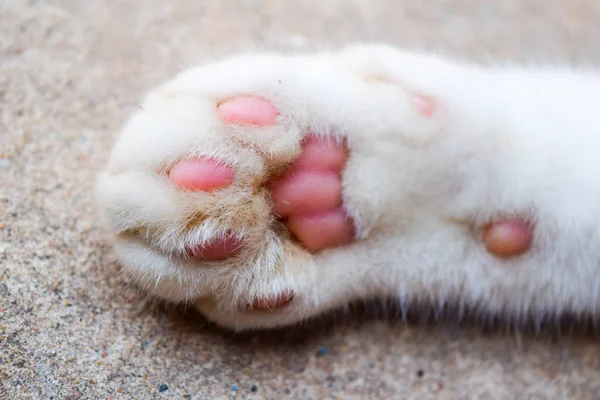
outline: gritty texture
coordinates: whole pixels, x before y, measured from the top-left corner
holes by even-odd
[[[481,320],[455,327],[417,324],[371,311],[325,320],[301,328],[237,337],[215,329],[197,315],[150,301],[121,274],[104,232],[99,227],[91,191],[95,175],[105,161],[114,137],[144,91],[168,78],[181,68],[240,50],[275,49],[307,50],[361,40],[380,40],[408,48],[435,48],[466,58],[533,61],[542,60],[567,60],[577,64],[600,65],[600,4],[595,0],[452,0],[435,2],[382,0],[312,0],[300,2],[269,0],[144,0],[0,0],[0,399],[150,398],[189,399],[251,398],[260,399],[351,399],[364,398],[511,399],[600,399],[600,348],[596,337],[563,329],[560,336],[504,334],[504,329],[480,330]]]

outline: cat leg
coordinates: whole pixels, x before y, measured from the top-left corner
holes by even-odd
[[[541,290],[530,270],[537,263],[556,263],[540,238],[539,206],[511,184],[515,169],[505,164],[508,153],[497,150],[499,137],[515,140],[517,155],[531,155],[518,146],[519,130],[511,131],[489,111],[506,100],[503,92],[495,93],[494,75],[475,68],[377,46],[363,46],[332,54],[300,55],[246,55],[190,70],[150,93],[141,111],[134,115],[118,140],[107,168],[98,181],[98,197],[125,269],[152,293],[173,301],[192,301],[212,320],[237,330],[291,324],[357,298],[376,296],[467,302],[495,312],[539,309],[529,303]],[[484,99],[476,90],[481,83],[491,87]],[[473,80],[478,81],[470,89],[459,84]],[[511,296],[516,284],[519,296]],[[532,240],[533,250],[524,253]],[[560,311],[555,303],[548,309]]]

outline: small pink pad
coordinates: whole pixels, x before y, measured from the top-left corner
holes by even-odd
[[[271,125],[275,123],[279,113],[275,107],[268,101],[258,97],[250,96],[239,96],[226,101],[219,105],[218,112],[221,118],[225,121],[230,123],[249,124],[259,126]]]
[[[288,291],[280,292],[277,296],[273,296],[262,298],[257,298],[246,308],[252,310],[269,310],[273,311],[278,308],[280,308],[288,304],[292,301],[294,296],[293,292]]]
[[[314,136],[309,136],[306,140],[303,146],[303,150],[300,156],[294,164],[294,169],[326,171],[331,171],[340,172],[343,168],[346,162],[347,156],[347,149],[341,144],[339,144],[331,139]]]
[[[225,238],[218,238],[206,245],[193,248],[188,248],[186,249],[189,256],[197,259],[209,261],[221,261],[231,256],[234,252],[240,248],[241,243],[238,239],[230,237]]]
[[[353,240],[354,234],[354,228],[352,223],[341,208],[336,210],[298,216],[292,216],[288,221],[288,226],[304,246],[311,250],[320,250],[327,247],[332,247],[349,243]]]
[[[288,175],[279,182],[273,186],[272,192],[275,212],[282,217],[339,208],[342,204],[342,191],[340,179],[335,172],[305,171],[298,171],[297,173]]]
[[[422,95],[417,95],[414,100],[416,107],[423,116],[430,117],[434,114],[435,110],[435,101],[430,97]]]
[[[189,159],[180,161],[173,166],[169,172],[169,177],[172,183],[180,189],[196,191],[210,191],[227,187],[234,181],[234,173],[229,167],[218,164],[217,161],[209,159]]]
[[[488,225],[484,229],[484,239],[485,245],[488,251],[493,254],[500,257],[506,257],[515,256],[523,253],[529,249],[532,239],[532,234],[530,226],[526,222],[517,220],[505,220]]]

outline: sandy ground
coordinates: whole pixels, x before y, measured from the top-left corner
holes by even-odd
[[[455,329],[353,316],[311,328],[236,337],[211,328],[199,316],[148,303],[119,271],[115,258],[98,223],[91,192],[94,176],[105,160],[112,140],[142,92],[188,65],[239,50],[270,48],[304,49],[340,44],[353,40],[380,40],[403,46],[437,48],[449,53],[477,59],[495,57],[504,60],[550,60],[597,64],[600,60],[600,3],[595,0],[370,0],[309,0],[301,1],[251,0],[55,0],[0,0],[0,399],[132,398],[207,399],[233,398],[278,399],[434,398],[445,399],[561,399],[600,398],[600,348],[596,338],[565,332],[557,339],[547,335],[505,335],[495,330],[483,332],[468,325]]]

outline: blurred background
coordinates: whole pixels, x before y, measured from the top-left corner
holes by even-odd
[[[484,320],[458,327],[404,321],[376,312],[370,317],[334,317],[309,326],[271,333],[235,336],[210,328],[200,316],[148,302],[120,272],[111,249],[98,225],[92,197],[93,177],[103,164],[118,130],[144,91],[186,67],[239,51],[268,50],[303,51],[334,47],[354,41],[381,41],[408,48],[430,49],[472,60],[569,62],[578,65],[600,64],[600,2],[593,0],[308,0],[300,2],[279,0],[0,0],[0,398],[44,398],[295,399],[427,399],[600,398],[600,347],[595,339],[564,328],[559,335],[506,334],[503,329],[482,329]]]

